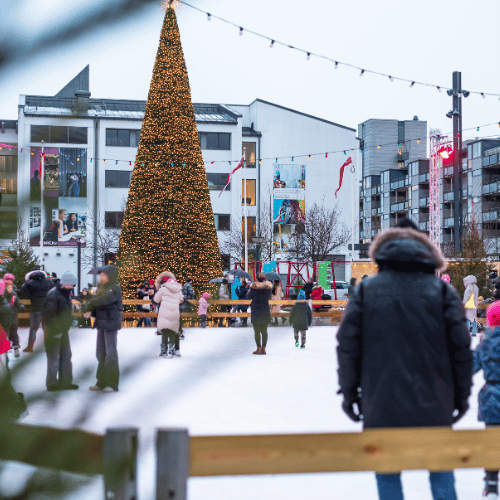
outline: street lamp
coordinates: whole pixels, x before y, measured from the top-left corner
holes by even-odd
[[[256,244],[256,254],[255,259],[257,263],[260,259],[260,245],[266,241],[266,238],[261,236],[253,236],[252,238],[251,236],[251,241]]]

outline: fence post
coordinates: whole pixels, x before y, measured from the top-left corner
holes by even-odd
[[[189,474],[189,438],[187,429],[177,428],[169,428],[165,429],[158,429],[157,436],[157,481],[156,500],[187,500],[187,481]]]
[[[105,500],[137,500],[137,463],[138,441],[138,428],[114,428],[107,430],[104,437],[103,450],[104,482],[105,496]]]

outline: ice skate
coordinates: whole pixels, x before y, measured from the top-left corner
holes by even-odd
[[[166,357],[170,357],[173,358],[174,356],[175,346],[173,343],[169,343],[168,345],[167,354],[166,352]]]
[[[166,345],[167,344],[163,343],[161,345],[161,352],[159,356],[162,357],[160,356],[165,356],[166,358]]]
[[[303,344],[299,346],[301,347],[299,348],[304,349],[305,348],[305,344]]]
[[[18,346],[14,346],[14,354],[15,358],[19,358],[20,356],[20,347]]]
[[[184,331],[182,329],[181,332],[179,334],[179,338],[181,339],[185,339]]]
[[[173,355],[176,357],[181,357],[180,350],[175,350],[174,348]]]
[[[295,347],[299,347],[299,343],[297,340],[295,343]]]
[[[487,500],[498,500],[498,498],[499,498],[497,493],[491,492],[493,493],[487,493],[489,494],[483,493],[484,498]]]

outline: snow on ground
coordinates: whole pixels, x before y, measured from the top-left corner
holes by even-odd
[[[186,329],[186,340],[181,340],[181,358],[165,359],[158,356],[160,340],[153,328],[130,328],[120,330],[118,344],[121,373],[120,392],[113,394],[94,393],[87,388],[95,383],[95,330],[77,329],[71,333],[74,378],[80,390],[46,394],[43,399],[29,403],[29,414],[23,422],[65,428],[76,426],[92,432],[104,433],[107,427],[133,426],[139,428],[140,451],[138,480],[139,500],[153,500],[155,493],[155,464],[154,449],[155,429],[159,427],[186,427],[192,435],[289,433],[360,431],[362,425],[351,422],[341,410],[341,397],[337,395],[336,326],[315,326],[308,331],[306,349],[295,348],[292,328],[271,326],[266,356],[251,355],[255,347],[252,328]],[[322,499],[377,500],[374,473],[347,473],[197,478],[189,479],[188,500]],[[39,330],[37,344],[39,355],[32,354],[34,361],[15,378],[14,386],[29,398],[45,389],[46,360]],[[459,500],[481,498],[483,471],[476,469],[456,471]],[[403,472],[403,484],[407,500],[431,500],[427,471]],[[30,467],[12,463],[0,478],[0,486],[12,495]],[[477,394],[483,382],[482,374],[477,374],[470,409],[457,428],[483,428],[477,421]],[[102,479],[95,479],[71,499],[98,499],[103,497]],[[22,347],[26,346],[28,331],[20,329]],[[20,362],[11,357],[11,369]]]

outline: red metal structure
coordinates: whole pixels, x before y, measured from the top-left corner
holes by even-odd
[[[254,281],[256,281],[256,279],[257,275],[261,272],[262,268],[262,262],[260,261],[252,261],[248,263],[248,271],[251,276],[252,276]],[[243,270],[244,272],[245,268],[245,262],[236,262],[234,265],[234,269],[238,269],[239,268]]]

